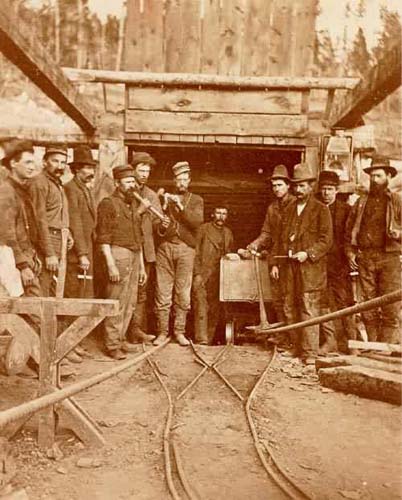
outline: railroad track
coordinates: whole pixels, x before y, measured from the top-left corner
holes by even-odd
[[[250,392],[245,397],[220,370],[220,365],[225,362],[233,347],[228,345],[221,349],[212,361],[207,361],[191,343],[192,352],[196,362],[200,364],[202,368],[197,374],[181,391],[178,395],[174,396],[164,379],[168,375],[161,372],[157,364],[149,357],[147,361],[164,392],[168,403],[168,408],[163,437],[163,449],[166,480],[170,494],[174,500],[179,500],[186,498],[193,500],[198,500],[205,497],[202,492],[196,491],[193,479],[189,478],[183,466],[183,462],[180,452],[179,444],[173,434],[175,427],[172,422],[178,417],[177,403],[186,398],[200,380],[209,372],[213,372],[217,378],[238,400],[246,420],[255,451],[269,481],[274,484],[277,494],[279,489],[282,497],[294,500],[305,500],[310,498],[289,476],[276,460],[270,447],[260,441],[254,421],[252,411],[252,407],[256,394],[266,378],[276,356],[276,345],[269,353],[269,358],[265,367],[257,378]],[[266,498],[280,498],[267,492]]]

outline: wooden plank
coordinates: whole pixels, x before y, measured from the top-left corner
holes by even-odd
[[[144,47],[144,42],[145,20],[144,15],[141,9],[142,0],[130,0],[127,5],[127,12],[124,49],[124,69],[131,71],[143,71]]]
[[[166,88],[155,88],[149,87],[141,88],[128,86],[128,101],[127,105],[129,109],[187,112],[225,112],[267,114],[297,114],[301,113],[302,92],[298,91],[277,90],[259,91],[240,91],[180,89]]]
[[[219,51],[218,72],[221,75],[240,75],[241,71],[241,65],[244,21],[245,4],[245,0],[225,0],[220,11],[219,24],[219,43],[217,49]]]
[[[219,54],[217,48],[219,45],[219,27],[220,5],[220,0],[201,0],[203,9],[201,19],[201,43],[200,66],[200,72],[218,74]]]
[[[12,336],[20,339],[25,344],[30,346],[30,352],[31,356],[37,364],[39,364],[40,356],[40,341],[38,333],[21,317],[15,314],[3,314],[0,315],[0,326],[1,330],[6,329],[10,332]]]
[[[400,344],[391,344],[380,342],[367,342],[352,340],[348,340],[348,348],[359,349],[370,350],[386,352],[391,352],[402,353],[402,348]]]
[[[104,316],[92,317],[84,316],[80,316],[58,337],[56,345],[56,362],[59,362],[63,358],[77,345],[85,338],[88,336],[91,331],[103,321]]]
[[[163,0],[153,1],[143,1],[143,16],[146,21],[143,25],[143,37],[142,42],[143,60],[142,71],[150,71],[163,72],[165,64],[164,39],[163,35],[164,31],[164,9]]]
[[[177,113],[153,111],[144,111],[128,110],[126,114],[126,132],[179,134],[185,131],[190,134],[205,135],[215,134],[220,135],[258,136],[262,134],[272,136],[301,136],[307,132],[307,117],[303,115],[251,115],[228,113],[224,114],[212,113]]]
[[[266,76],[263,77],[249,76],[176,73],[157,73],[101,70],[68,68],[64,67],[63,70],[70,80],[77,82],[99,83],[121,83],[138,85],[161,86],[194,86],[218,87],[242,89],[300,89],[327,89],[331,88],[340,89],[354,89],[359,82],[359,78],[304,77]]]
[[[199,0],[166,0],[165,9],[165,44],[166,50],[165,71],[170,72],[181,71],[191,73],[198,72],[200,64],[200,11]]]
[[[268,74],[269,62],[269,53],[267,49],[269,45],[269,39],[270,35],[269,24],[271,14],[272,0],[249,0],[245,22],[245,43],[243,44],[242,63],[241,75],[263,76]]]
[[[335,89],[329,89],[328,92],[326,106],[324,114],[324,119],[327,120],[329,119],[332,107],[334,101],[335,93]]]
[[[57,327],[56,304],[48,302],[46,305],[42,305],[40,335],[40,351],[39,382],[40,386],[39,391],[40,396],[50,393],[56,385],[57,381],[57,371],[54,356],[57,334]],[[43,449],[48,449],[52,447],[54,443],[56,426],[54,409],[53,405],[41,411],[39,415],[38,432],[38,446]]]
[[[3,0],[0,4],[0,50],[14,64],[88,134],[93,134],[96,127],[95,115],[91,107],[63,73],[37,37],[27,37],[31,27],[25,25],[21,18],[17,20],[13,18],[10,0]]]
[[[351,92],[345,96],[335,100],[329,120],[332,127],[337,126],[352,128],[360,124],[362,116],[377,105],[389,95],[400,87],[402,79],[401,50],[401,45],[398,43],[386,52],[382,60],[366,74],[358,86]]]
[[[1,297],[0,300],[0,314],[29,314],[40,315],[41,311],[41,298],[23,298]]]
[[[397,364],[385,363],[382,361],[371,359],[365,357],[348,355],[346,356],[320,357],[316,359],[316,367],[317,371],[320,369],[332,368],[340,366],[361,366],[378,370],[390,371],[389,372],[402,374],[402,364]]]
[[[402,381],[400,375],[381,370],[377,370],[360,366],[346,366],[342,367],[320,369],[318,372],[320,383],[324,386],[342,392],[354,394],[365,398],[388,402],[394,404],[401,405],[402,390]]]

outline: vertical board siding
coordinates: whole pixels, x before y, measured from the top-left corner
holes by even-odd
[[[144,19],[142,40],[143,54],[143,65],[142,70],[148,72],[163,72],[165,65],[164,36],[164,12],[165,4],[164,0],[144,0],[144,10],[143,15]]]
[[[218,54],[219,36],[220,0],[202,0],[203,4],[201,24],[201,52],[200,73],[207,73],[218,74],[219,52]]]
[[[124,53],[125,68],[128,68],[132,71],[143,71],[143,46],[144,42],[143,31],[143,15],[140,10],[141,4],[141,0],[128,0],[126,29]]]
[[[221,7],[219,23],[219,44],[218,48],[219,54],[218,73],[224,75],[240,75],[241,71],[241,61],[243,40],[243,36],[246,0],[221,0]]]

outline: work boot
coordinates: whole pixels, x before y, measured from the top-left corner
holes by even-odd
[[[127,339],[132,343],[144,343],[148,344],[150,343],[156,338],[155,335],[149,335],[136,325],[128,332]]]
[[[78,344],[74,350],[75,353],[82,357],[91,358],[93,358],[93,355],[89,351],[79,344]]]
[[[162,344],[166,341],[167,337],[167,335],[163,334],[159,334],[153,342],[154,347],[155,346],[158,346]]]
[[[179,333],[181,334],[175,335],[175,339],[177,343],[181,346],[188,346],[190,345],[190,341],[184,336],[184,334]]]
[[[115,349],[107,352],[108,356],[116,360],[122,360],[127,358],[127,355],[121,350],[119,349]]]
[[[125,341],[123,341],[121,350],[126,353],[138,352],[138,345]]]
[[[66,355],[67,360],[73,363],[82,363],[83,361],[82,357],[76,352],[73,350]]]

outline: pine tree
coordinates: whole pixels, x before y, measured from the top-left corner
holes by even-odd
[[[402,37],[401,38],[402,31],[401,20],[398,13],[390,10],[384,6],[382,6],[380,16],[382,23],[382,31],[379,36],[378,44],[373,50],[373,54],[376,60],[381,60],[384,53],[397,44],[401,45]]]
[[[352,47],[347,56],[347,73],[352,76],[362,76],[367,73],[371,66],[371,57],[367,47],[366,39],[362,28],[359,27],[354,39]]]

